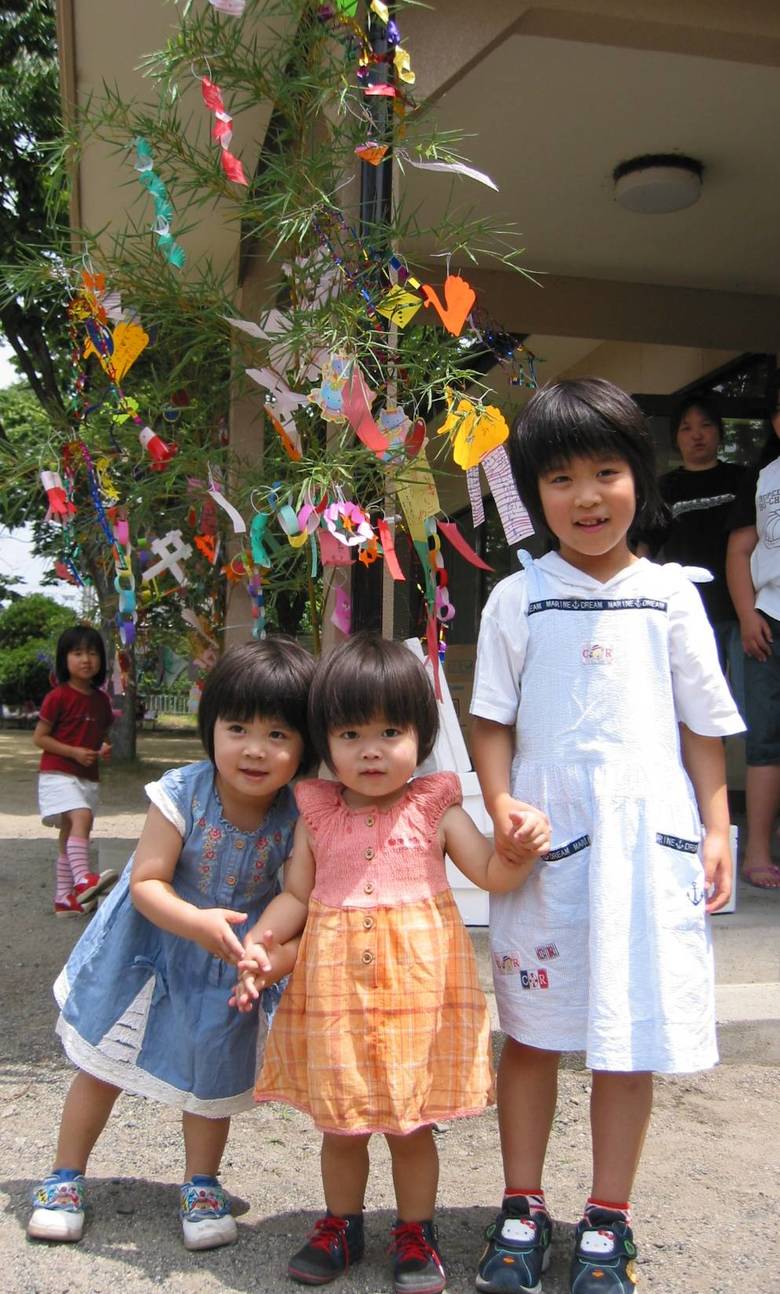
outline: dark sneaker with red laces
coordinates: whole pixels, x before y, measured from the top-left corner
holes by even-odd
[[[325,1284],[335,1279],[363,1256],[364,1248],[363,1214],[340,1217],[328,1213],[325,1217],[318,1219],[307,1243],[293,1255],[288,1264],[288,1275],[298,1282],[311,1285]]]
[[[527,1197],[520,1195],[505,1198],[496,1219],[486,1230],[485,1237],[488,1243],[481,1258],[475,1282],[477,1289],[488,1294],[539,1294],[542,1289],[541,1276],[550,1263],[552,1226],[550,1216],[543,1210],[531,1211]]]
[[[632,1231],[624,1216],[611,1211],[592,1208],[578,1224],[575,1235],[575,1246],[570,1275],[570,1289],[573,1294],[634,1294],[638,1280],[636,1265],[637,1250],[633,1240]]]
[[[396,1222],[392,1229],[390,1251],[394,1258],[394,1294],[440,1294],[446,1287],[446,1273],[438,1248],[438,1235],[432,1220],[419,1222]]]

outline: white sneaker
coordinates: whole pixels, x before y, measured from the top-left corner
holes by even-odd
[[[27,1234],[34,1238],[58,1242],[75,1242],[80,1240],[83,1234],[85,1189],[83,1175],[64,1179],[55,1172],[45,1179],[35,1191],[33,1197],[34,1208],[27,1227]]]
[[[230,1211],[230,1200],[218,1181],[215,1177],[198,1176],[196,1180],[185,1182],[180,1189],[180,1214],[182,1223],[184,1246],[189,1250],[205,1250],[236,1242],[238,1236],[237,1224]]]

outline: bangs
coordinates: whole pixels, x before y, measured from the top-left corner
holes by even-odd
[[[309,687],[314,670],[314,658],[293,640],[279,636],[227,650],[206,680],[198,712],[198,721],[202,743],[210,758],[214,757],[214,726],[217,720],[246,723],[256,718],[280,720],[303,738],[305,746],[304,767],[309,767],[312,751],[308,739],[306,718]]]

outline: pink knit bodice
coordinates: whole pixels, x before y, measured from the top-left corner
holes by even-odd
[[[296,799],[313,845],[316,867],[315,882],[311,897],[330,907],[369,908],[414,903],[448,889],[443,852],[437,835],[443,813],[452,805],[461,803],[460,779],[453,773],[439,773],[413,779],[402,797],[390,808],[383,811],[372,805],[356,811],[344,803],[341,784],[321,779],[304,781],[295,788]]]

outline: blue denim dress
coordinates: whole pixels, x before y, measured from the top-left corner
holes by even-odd
[[[77,1067],[115,1086],[208,1117],[219,1118],[250,1108],[257,1064],[281,991],[278,985],[263,992],[259,1009],[244,1015],[227,1004],[236,976],[236,970],[193,942],[162,930],[135,910],[128,892],[132,860],[73,950],[53,989],[60,1009],[57,1029],[69,1058]],[[280,888],[279,870],[290,850],[297,810],[291,788],[282,787],[261,826],[253,833],[243,832],[224,819],[210,760],[168,772],[146,788],[149,798],[182,835],[182,849],[172,882],[179,897],[201,908],[224,907],[248,913],[248,922],[233,928],[241,940]]]

